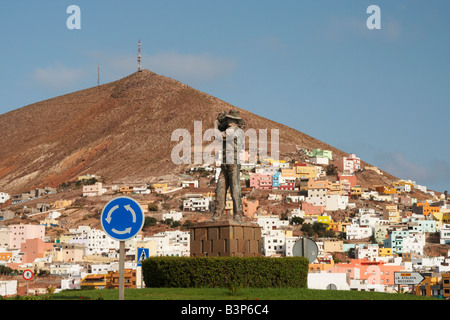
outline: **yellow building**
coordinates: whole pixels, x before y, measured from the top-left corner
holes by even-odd
[[[360,197],[362,194],[362,187],[360,186],[355,186],[351,188],[351,192],[350,195],[353,196]]]
[[[346,226],[351,224],[350,222],[346,222],[340,221],[336,222],[331,220],[327,229],[327,230],[331,230],[335,232],[340,232],[345,233],[346,231]]]
[[[300,179],[310,179],[317,178],[317,168],[314,166],[295,166],[295,173],[297,178]]]
[[[335,264],[333,259],[331,258],[318,258],[319,263],[313,263],[309,264],[309,271],[310,273],[319,272],[325,272],[330,268],[334,268]]]
[[[65,234],[67,235],[62,235],[58,238],[55,239],[55,243],[67,243],[68,245],[69,241],[75,236],[72,234]]]
[[[153,184],[154,191],[157,193],[165,192],[167,189],[168,188],[167,183],[157,183]]]
[[[131,194],[133,192],[133,188],[129,186],[123,186],[125,187],[121,187],[119,190],[120,193],[125,194]]]
[[[283,177],[290,178],[296,178],[296,176],[295,169],[293,168],[282,168],[281,170],[281,174]]]
[[[390,224],[396,224],[400,223],[401,219],[400,213],[396,204],[386,204],[384,205],[383,214],[383,218],[384,220],[388,220]]]
[[[317,222],[320,223],[326,224],[329,225],[331,221],[331,220],[330,216],[326,215],[321,215],[323,216],[317,216]]]
[[[329,189],[328,193],[331,194],[338,194],[342,196],[346,195],[345,190],[345,182],[343,181],[339,181],[341,182],[334,182],[329,184]]]
[[[399,180],[392,183],[394,184],[392,185],[397,186],[401,186],[408,185],[412,188],[416,187],[415,186],[411,181]]]
[[[434,216],[439,215],[441,216],[441,221],[446,224],[449,224],[450,222],[450,211],[445,211],[443,210],[438,213],[433,213]]]
[[[378,253],[379,256],[381,257],[392,256],[393,252],[392,253],[392,248],[388,248],[390,247],[386,248],[379,248]]]
[[[107,282],[106,278],[107,274],[88,274],[81,280],[81,284],[80,285],[82,289],[85,288],[101,289],[105,289],[106,287]]]

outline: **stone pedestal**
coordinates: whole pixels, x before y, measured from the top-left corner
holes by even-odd
[[[206,222],[199,223],[190,228],[190,257],[207,256],[213,257],[222,256],[252,257],[261,256],[261,227],[256,224],[248,222],[239,223],[231,220],[222,220],[224,221]]]

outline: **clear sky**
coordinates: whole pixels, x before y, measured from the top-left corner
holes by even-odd
[[[350,0],[343,1],[297,0],[176,0],[144,1],[56,0],[42,1],[23,0],[0,2],[0,114],[43,100],[97,85],[97,63],[100,63],[100,82],[104,83],[119,79],[136,71],[137,40],[142,42],[142,67],[163,75],[169,76],[239,107],[294,128],[349,153],[354,153],[363,160],[404,179],[410,179],[437,191],[450,191],[450,150],[449,143],[450,105],[450,1]],[[366,13],[370,4],[380,7],[380,29],[368,29],[366,22],[373,12]],[[67,24],[74,12],[66,13],[70,4],[80,7],[80,29],[68,29]]]

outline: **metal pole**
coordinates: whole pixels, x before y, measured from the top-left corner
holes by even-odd
[[[124,300],[124,271],[125,251],[125,241],[120,241],[119,261],[119,300]]]

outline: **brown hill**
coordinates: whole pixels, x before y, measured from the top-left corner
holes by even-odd
[[[32,104],[16,110],[0,115],[0,151],[0,190],[10,193],[16,193],[26,191],[36,187],[57,186],[63,182],[75,179],[79,175],[88,173],[101,175],[109,182],[142,182],[151,181],[154,177],[182,172],[186,167],[174,165],[171,159],[171,150],[178,143],[170,141],[173,130],[180,128],[188,129],[193,137],[194,121],[202,121],[204,130],[211,128],[214,120],[219,112],[234,108],[239,110],[247,123],[247,128],[262,129],[280,129],[280,154],[295,153],[298,148],[320,148],[332,150],[335,155],[342,156],[347,154],[296,130],[248,112],[190,87],[170,78],[159,75],[147,70],[143,70],[117,81],[68,94]],[[389,175],[385,174],[382,179],[390,179]]]

